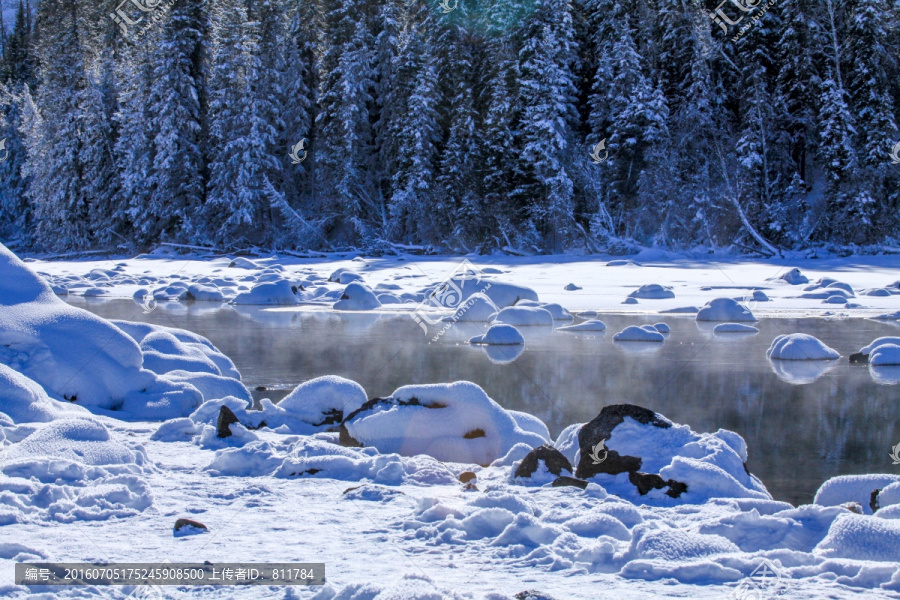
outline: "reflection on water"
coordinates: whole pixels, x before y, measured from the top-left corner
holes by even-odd
[[[288,389],[309,378],[332,373],[359,381],[371,397],[387,395],[402,385],[470,379],[480,385],[504,407],[533,413],[545,421],[554,436],[571,423],[589,421],[607,404],[629,402],[646,406],[698,431],[735,430],[748,441],[750,468],[779,500],[809,503],[821,482],[833,475],[870,472],[900,473],[887,454],[899,441],[900,387],[875,383],[898,383],[900,368],[849,367],[846,357],[877,337],[897,333],[891,323],[868,320],[772,319],[759,322],[759,335],[713,335],[712,330],[688,317],[667,315],[664,320],[672,329],[664,344],[614,343],[611,335],[560,333],[547,328],[521,328],[526,341],[524,348],[470,346],[466,340],[485,331],[483,325],[459,322],[434,344],[408,315],[273,310],[194,303],[163,303],[148,315],[132,302],[74,299],[70,301],[104,317],[146,321],[188,329],[204,335],[235,361],[249,387],[264,385]],[[841,361],[772,365],[764,353],[777,334],[807,332],[843,354]],[[660,316],[600,315],[612,334],[629,325],[653,324]]]

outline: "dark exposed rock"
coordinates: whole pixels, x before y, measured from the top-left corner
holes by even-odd
[[[184,518],[180,518],[176,520],[174,527],[174,531],[177,532],[184,527],[193,527],[199,529],[208,530],[207,526],[197,521],[189,519]]]
[[[840,505],[840,506],[846,509],[851,512],[858,514],[864,514],[862,507],[858,502],[846,502]]]
[[[687,490],[687,484],[673,480],[663,480],[660,475],[637,472],[631,472],[629,475],[629,480],[638,490],[641,495],[645,495],[654,489],[668,488],[665,494],[673,498],[677,498]]]
[[[343,421],[343,411],[338,409],[331,409],[323,413],[322,413],[324,417],[322,421],[314,425],[317,427],[328,425],[338,424]]]
[[[479,438],[486,437],[486,434],[484,430],[480,428],[475,429],[467,432],[462,436],[466,439],[475,439]]]
[[[867,365],[869,359],[868,355],[860,352],[850,354],[849,359],[849,363],[852,365]]]
[[[558,450],[548,444],[544,444],[531,450],[523,459],[519,465],[515,473],[515,477],[531,477],[538,469],[539,461],[543,461],[550,472],[557,476],[562,475],[562,470],[566,470],[571,474],[573,470],[570,461]]]
[[[643,407],[627,404],[605,406],[597,417],[582,427],[578,435],[580,451],[580,459],[575,473],[578,478],[586,479],[600,473],[614,474],[639,471],[643,460],[639,457],[624,456],[613,450],[608,450],[606,458],[597,465],[591,457],[592,449],[601,442],[605,442],[611,436],[613,429],[629,417],[641,424],[646,424],[662,428],[671,428],[672,423],[657,413]]]
[[[256,386],[255,390],[258,391],[265,391],[267,390],[266,386],[258,385],[260,386]]]
[[[351,436],[344,423],[342,423],[339,428],[339,445],[347,447],[361,447],[364,445]]]
[[[301,476],[307,474],[314,475],[319,472],[321,472],[321,469],[315,468],[311,468],[300,472],[291,472],[288,476]],[[344,491],[345,494],[349,489]],[[351,490],[355,488],[350,488]]]
[[[465,471],[460,473],[458,477],[459,481],[463,483],[467,483],[477,478],[477,476],[474,472],[470,471]]]
[[[515,595],[516,600],[555,600],[554,598],[542,592],[537,591],[533,590],[526,590]]]
[[[466,491],[479,491],[475,483],[471,481],[470,481],[463,486],[463,490]]]
[[[581,488],[582,490],[587,488],[588,482],[579,479],[567,476],[561,476],[552,482],[552,487],[561,487],[568,486]]]
[[[873,514],[878,511],[880,507],[877,500],[878,496],[881,491],[881,488],[872,490],[870,495],[869,506],[873,513]]]
[[[225,405],[221,405],[217,421],[217,437],[222,438],[230,437],[232,433],[229,425],[240,422],[232,410]]]

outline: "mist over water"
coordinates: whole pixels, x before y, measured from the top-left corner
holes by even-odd
[[[797,504],[811,502],[818,486],[829,477],[843,474],[900,472],[889,456],[892,445],[899,443],[900,385],[877,384],[866,367],[850,367],[846,357],[879,336],[900,334],[900,329],[887,323],[862,319],[766,319],[758,323],[759,334],[712,335],[712,324],[698,324],[691,316],[655,315],[599,315],[609,328],[604,334],[571,334],[543,328],[520,328],[527,342],[520,357],[512,347],[494,347],[489,355],[483,348],[467,344],[469,337],[482,333],[487,325],[456,323],[436,342],[429,342],[439,327],[427,334],[406,314],[338,313],[302,307],[286,310],[163,302],[149,315],[130,300],[102,300],[71,297],[68,301],[107,319],[124,319],[184,328],[205,336],[235,362],[250,390],[262,385],[270,389],[253,394],[277,400],[302,381],[331,373],[359,381],[370,397],[388,395],[401,385],[471,380],[506,408],[532,413],[545,421],[554,437],[569,424],[590,421],[606,404],[631,403],[645,406],[697,431],[713,432],[720,428],[736,431],[748,442],[750,472],[761,478],[775,498]],[[775,336],[795,332],[809,333],[843,354],[840,362],[823,364],[772,365],[764,353]],[[629,325],[651,324],[664,321],[672,328],[664,344],[612,342],[612,335]],[[898,381],[890,372],[885,381]]]

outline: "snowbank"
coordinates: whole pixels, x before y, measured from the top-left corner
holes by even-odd
[[[273,428],[278,426],[280,420],[274,417],[283,411],[285,416],[297,419],[316,428],[337,427],[344,418],[358,409],[368,400],[365,391],[357,382],[333,375],[314,378],[299,385],[276,405],[268,405],[279,410],[264,410],[266,422]]]
[[[35,382],[4,365],[0,363],[0,413],[10,417],[13,423],[44,422],[68,416],[85,415],[89,414],[87,410],[79,406],[57,401],[48,397],[43,388]]]
[[[505,345],[511,345],[524,344],[524,339],[520,332],[514,327],[510,325],[500,324],[498,325],[492,325],[485,334],[473,337],[469,341],[470,344]]]
[[[840,354],[814,337],[804,333],[796,333],[776,336],[766,353],[767,357],[771,359],[796,361],[801,360],[832,360],[840,358]]]
[[[511,415],[488,396],[479,386],[465,380],[448,384],[415,385],[398,388],[390,397],[372,400],[347,418],[341,426],[342,441],[346,444],[361,444],[374,447],[383,453],[396,453],[406,456],[426,454],[439,460],[480,464],[485,465],[503,456],[518,442],[537,446],[549,441],[537,434],[522,430]]]
[[[739,303],[731,298],[717,298],[712,300],[699,310],[696,316],[696,321],[748,322],[757,320],[749,309]]]

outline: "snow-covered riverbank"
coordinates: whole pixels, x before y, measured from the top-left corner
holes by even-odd
[[[733,431],[699,432],[639,406],[607,405],[590,423],[573,423],[554,440],[540,419],[507,409],[471,383],[403,387],[378,400],[347,379],[327,378],[304,383],[281,403],[253,406],[237,368],[205,338],[179,329],[102,319],[62,302],[40,277],[0,246],[0,593],[16,598],[45,593],[54,597],[125,597],[130,588],[39,589],[12,585],[15,561],[98,561],[325,562],[329,584],[324,588],[164,588],[164,596],[196,598],[432,599],[591,598],[613,590],[617,598],[695,597],[773,597],[900,598],[900,474],[847,476],[824,482],[814,504],[797,507],[775,500],[745,466],[753,450]],[[799,274],[775,263],[649,265],[575,261],[554,265],[527,258],[473,263],[483,300],[501,309],[519,300],[532,307],[520,319],[542,310],[554,324],[571,322],[568,312],[619,309],[661,311],[695,305],[717,320],[741,320],[746,311],[817,314],[869,310],[880,315],[900,309],[897,267],[876,257],[864,268],[847,262],[816,271],[803,263]],[[154,257],[115,262],[29,263],[61,293],[133,297],[152,309],[154,301],[269,299],[280,309],[359,301],[412,310],[457,284],[449,277],[460,261],[415,258],[336,261],[196,259]],[[175,537],[172,528],[177,518],[193,518],[209,527],[206,533]],[[464,307],[459,297],[421,314],[431,319]],[[817,293],[868,307],[853,308],[795,296]],[[778,579],[761,580],[759,568],[773,569]],[[628,295],[653,282],[635,295],[638,305],[621,305]],[[757,288],[771,300],[751,297]],[[709,302],[740,296],[740,302]]]

